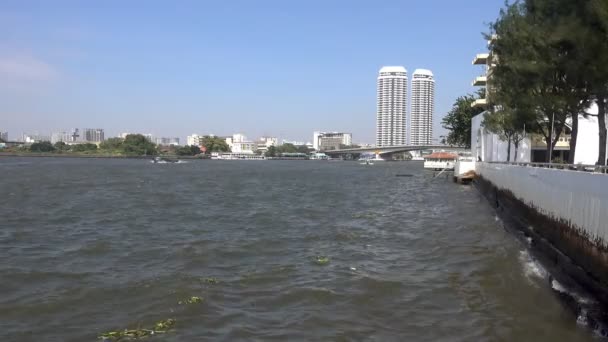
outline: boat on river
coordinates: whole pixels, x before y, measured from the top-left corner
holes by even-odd
[[[430,169],[438,171],[445,170],[453,170],[456,162],[457,156],[456,154],[445,152],[435,152],[429,155],[424,156],[425,161],[424,162],[424,169]]]
[[[180,163],[180,160],[176,158],[160,157],[156,157],[150,162],[157,164],[176,163]]]

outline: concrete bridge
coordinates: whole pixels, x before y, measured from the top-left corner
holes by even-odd
[[[385,155],[403,152],[415,151],[432,150],[441,150],[452,151],[465,150],[465,148],[458,146],[436,145],[400,145],[396,146],[370,147],[360,148],[356,148],[335,150],[323,151],[325,154],[330,155],[358,154],[365,153],[374,153],[377,155]]]

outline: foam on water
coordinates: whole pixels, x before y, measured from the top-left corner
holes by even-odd
[[[519,259],[523,267],[524,273],[528,279],[532,280],[534,278],[547,279],[548,273],[544,267],[530,256],[530,254],[526,251],[520,251]]]

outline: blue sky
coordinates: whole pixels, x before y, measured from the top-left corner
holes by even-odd
[[[474,91],[471,81],[482,69],[471,65],[472,57],[487,48],[481,34],[497,15],[504,0],[349,1],[317,0],[295,1],[45,1],[3,0],[0,7],[0,131],[8,131],[12,140],[24,132],[48,133],[78,127],[106,128],[107,136],[126,131],[184,138],[190,133],[226,135],[241,131],[252,138],[263,135],[311,141],[313,130],[351,131],[355,142],[374,142],[377,71],[384,65],[404,65],[410,74],[417,68],[432,69],[436,80],[435,137],[443,133],[439,123],[457,96]]]

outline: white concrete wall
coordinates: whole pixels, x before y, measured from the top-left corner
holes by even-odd
[[[472,117],[471,142],[471,150],[474,160],[479,160],[489,162],[507,162],[508,143],[500,139],[498,135],[488,132],[482,125],[485,112]],[[511,153],[509,161],[526,162],[530,162],[531,154],[531,142],[529,138],[525,138],[520,142],[516,155],[514,144],[511,144]]]
[[[592,238],[599,237],[608,243],[608,175],[593,173],[541,168],[502,164],[477,163],[476,172],[499,188],[509,190],[519,199],[527,204],[532,205],[547,216],[564,220],[572,226],[582,229],[589,233]]]
[[[579,115],[579,131],[577,137],[577,144],[574,163],[577,164],[581,163],[582,164],[593,165],[597,162],[599,150],[599,141],[598,120],[597,116],[585,116]],[[586,112],[589,114],[596,115],[598,114],[598,107],[596,103],[593,103]]]

